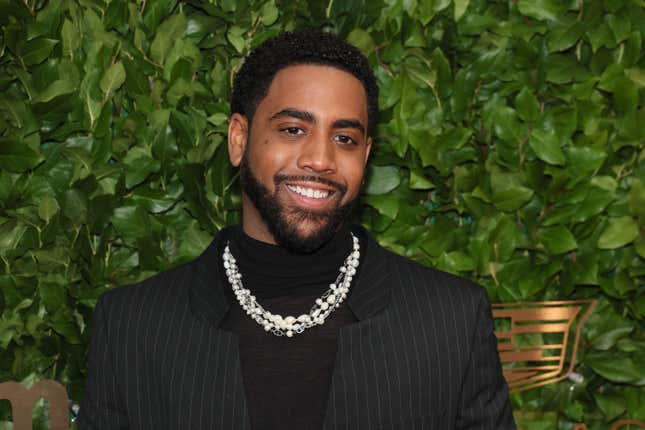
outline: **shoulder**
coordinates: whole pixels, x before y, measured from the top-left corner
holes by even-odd
[[[489,306],[486,289],[469,279],[426,266],[408,258],[394,253],[382,247],[380,248],[390,272],[393,297],[407,303],[417,302],[421,307],[442,308],[458,314],[475,316],[481,308]]]
[[[485,289],[473,281],[469,279],[428,266],[423,265],[418,262],[381,247],[382,251],[392,268],[397,272],[400,277],[404,277],[417,287],[434,289],[446,294],[456,291],[465,294],[479,296],[485,294]]]
[[[172,307],[176,307],[188,301],[188,289],[199,279],[211,278],[214,265],[212,261],[218,245],[218,239],[215,239],[203,253],[194,260],[183,263],[175,267],[156,274],[138,283],[116,287],[102,294],[97,305],[97,309],[129,309],[133,308],[148,311],[158,310],[162,312]]]
[[[142,300],[150,300],[157,296],[171,295],[176,294],[188,283],[191,271],[191,267],[196,262],[185,263],[173,268],[156,274],[138,283],[120,286],[114,288],[102,294],[98,302],[104,306],[129,306]]]
[[[135,338],[148,327],[164,325],[168,316],[179,312],[183,314],[188,308],[188,285],[190,285],[190,274],[193,261],[157,274],[136,284],[120,286],[108,291],[101,296],[95,308],[93,323],[98,329],[105,330],[107,338],[113,346],[123,344],[128,336]]]

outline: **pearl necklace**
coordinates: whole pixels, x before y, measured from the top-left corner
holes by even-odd
[[[293,337],[294,334],[299,334],[311,327],[323,324],[332,311],[339,307],[347,296],[352,278],[356,274],[356,270],[359,264],[360,252],[359,240],[352,234],[353,244],[353,250],[346,258],[338,276],[335,282],[330,284],[329,288],[321,297],[317,299],[308,314],[303,314],[297,317],[291,316],[283,317],[278,314],[273,314],[264,309],[256,300],[255,296],[242,285],[242,276],[239,272],[235,259],[231,253],[227,243],[223,255],[224,266],[226,274],[238,301],[247,314],[263,327],[265,331],[270,332],[277,336]]]

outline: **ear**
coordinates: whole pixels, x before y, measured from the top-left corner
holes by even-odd
[[[372,137],[368,137],[367,141],[366,142],[366,148],[364,162],[364,166],[366,165],[368,160],[369,156],[372,146],[373,141]]]
[[[228,145],[229,159],[232,165],[236,167],[240,165],[247,144],[248,134],[248,122],[246,117],[238,113],[234,113],[229,119],[228,132]]]

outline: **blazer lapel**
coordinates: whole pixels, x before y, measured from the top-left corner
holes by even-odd
[[[391,271],[388,265],[387,251],[381,247],[366,231],[361,229],[367,243],[365,254],[357,278],[357,282],[347,300],[348,305],[359,322],[343,328],[339,331],[338,348],[325,418],[324,428],[329,430],[345,428],[358,429],[363,427],[373,428],[371,424],[380,421],[379,403],[381,399],[372,402],[373,410],[365,402],[365,396],[379,395],[378,378],[382,378],[388,368],[381,368],[383,361],[377,358],[383,355],[382,339],[387,338],[385,319],[382,310],[387,307],[391,299]]]
[[[189,403],[186,428],[230,429],[249,430],[250,425],[240,366],[238,339],[236,335],[219,328],[220,323],[230,308],[230,304],[225,296],[221,282],[220,261],[221,253],[230,233],[230,229],[223,229],[207,249],[194,263],[194,275],[188,291],[191,311],[201,323],[196,329],[201,333],[199,345],[191,345],[191,351],[185,352],[193,361],[192,366],[204,367],[203,377],[208,379],[208,389],[203,393],[187,393],[189,397],[181,395],[182,400]],[[191,399],[198,399],[200,404],[196,404]],[[202,353],[206,349],[209,353]]]

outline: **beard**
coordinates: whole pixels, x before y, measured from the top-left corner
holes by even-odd
[[[288,208],[281,202],[278,194],[279,186],[288,181],[300,181],[317,182],[333,187],[336,193],[341,194],[337,201],[341,201],[348,188],[344,185],[315,175],[297,176],[290,176],[278,174],[274,176],[274,191],[273,195],[257,178],[253,173],[245,151],[240,166],[240,183],[243,191],[249,198],[260,214],[277,244],[292,252],[301,253],[312,253],[330,240],[349,216],[352,210],[355,199],[343,204],[339,204],[332,208],[324,211],[315,211],[296,207]],[[307,233],[301,233],[298,226],[307,223],[317,226]]]

